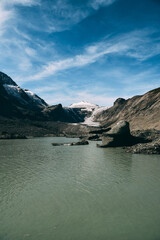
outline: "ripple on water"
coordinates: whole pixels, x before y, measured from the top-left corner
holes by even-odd
[[[160,239],[160,232],[159,228],[160,218],[160,180],[159,176],[160,166],[159,156],[151,156],[126,154],[122,149],[104,149],[96,148],[96,142],[90,142],[90,146],[76,146],[70,147],[66,146],[52,147],[51,142],[71,142],[76,140],[61,138],[35,138],[37,139],[0,141],[0,232],[0,240],[20,240],[24,239],[37,240],[49,240],[53,239],[60,240],[70,240],[74,239],[79,240],[104,240],[108,239],[111,240],[147,240]]]

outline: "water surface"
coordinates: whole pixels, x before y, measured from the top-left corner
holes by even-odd
[[[76,139],[54,138],[37,138],[25,140],[0,140],[0,240],[69,240],[160,240],[160,234],[160,156],[136,155],[126,153],[122,150],[118,149],[104,149],[96,148],[96,142],[90,142],[90,146],[66,146],[52,147],[51,142],[70,142]]]

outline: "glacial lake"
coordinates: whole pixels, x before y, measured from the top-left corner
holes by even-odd
[[[25,140],[0,140],[0,240],[160,240],[160,156],[136,155],[125,153],[123,149],[104,149],[96,148],[96,142],[90,142],[90,146],[66,146],[52,147],[51,142],[71,142],[77,139],[55,138],[36,138]]]

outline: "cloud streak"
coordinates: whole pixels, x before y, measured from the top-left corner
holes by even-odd
[[[112,4],[117,0],[92,0],[90,1],[89,2],[90,6],[92,6],[92,8],[96,9],[96,10],[103,6],[107,6]]]
[[[44,65],[41,71],[34,75],[30,76],[28,80],[39,80],[43,78],[48,77],[62,71],[67,70],[73,68],[77,68],[84,67],[87,65],[97,62],[101,58],[112,54],[121,55],[129,57],[134,58],[140,61],[144,61],[151,57],[156,55],[160,53],[160,43],[151,44],[151,40],[149,36],[151,33],[145,30],[143,31],[134,31],[130,33],[121,35],[117,37],[113,38],[107,38],[107,40],[99,42],[93,45],[88,46],[84,49],[82,54],[76,55],[72,57],[56,61],[51,61]]]
[[[11,0],[13,1],[7,0],[1,0],[0,3],[0,35],[1,35],[6,31],[7,31],[10,26],[12,25],[10,21],[10,20],[14,21],[18,21],[16,20],[20,18],[18,18],[15,9],[15,7],[19,5],[25,6],[29,6],[30,7],[34,5],[38,5],[40,4],[40,0]]]

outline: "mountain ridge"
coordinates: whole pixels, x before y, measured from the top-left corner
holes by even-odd
[[[27,118],[32,120],[57,121],[75,123],[83,122],[89,111],[88,109],[86,112],[82,111],[78,108],[64,107],[60,104],[54,105],[49,105],[40,97],[29,90],[20,88],[7,74],[0,72],[0,115],[4,117],[13,118],[27,119]]]
[[[9,76],[4,73],[0,72],[0,116],[5,118],[21,120],[21,119],[31,121],[43,121],[74,123],[89,126],[97,127],[102,128],[106,128],[111,127],[120,120],[125,120],[129,122],[131,130],[138,130],[155,129],[160,130],[160,88],[154,89],[142,95],[138,95],[128,99],[118,98],[110,108],[106,107],[99,107],[98,105],[89,103],[84,101],[70,105],[69,107],[64,107],[60,104],[50,106],[41,98],[29,90],[20,88]]]

